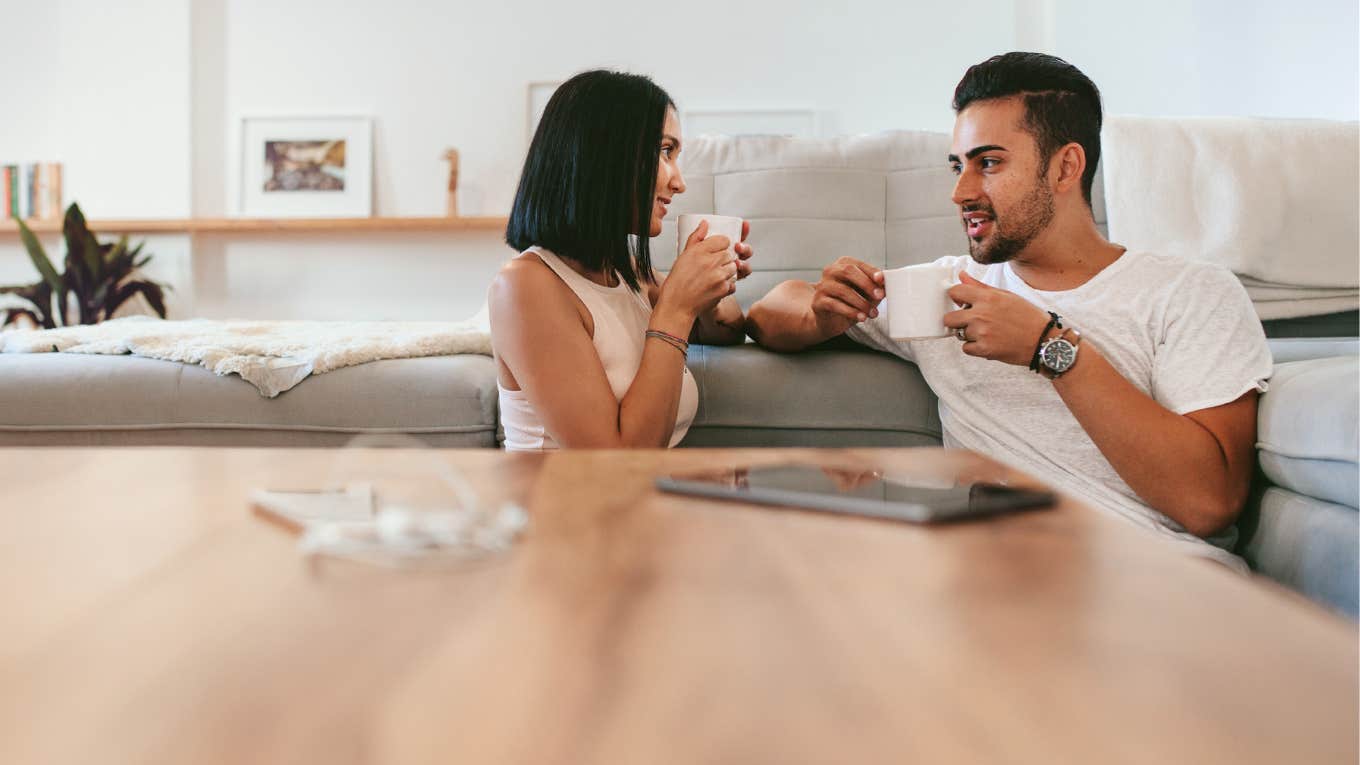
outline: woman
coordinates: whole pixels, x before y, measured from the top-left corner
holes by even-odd
[[[529,149],[507,229],[507,242],[522,253],[503,267],[490,287],[489,305],[498,369],[499,402],[507,449],[672,447],[684,437],[697,407],[697,388],[685,365],[688,341],[727,345],[744,341],[743,314],[732,295],[737,280],[749,274],[750,246],[737,242],[733,260],[726,236],[707,237],[705,224],[692,234],[665,280],[650,267],[649,237],[659,235],[668,204],[686,189],[677,162],[682,144],[675,107],[668,94],[644,76],[592,70],[576,76],[559,87],[547,105]]]

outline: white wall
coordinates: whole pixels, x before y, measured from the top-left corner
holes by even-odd
[[[1096,79],[1112,113],[1217,114],[1358,118],[1356,3],[1330,0],[1285,9],[1282,3],[1153,0],[1115,5],[1071,0],[861,1],[840,6],[808,0],[695,0],[681,5],[609,0],[578,4],[531,0],[436,4],[420,0],[191,0],[149,0],[112,4],[88,0],[0,0],[0,28],[32,30],[0,45],[0,72],[27,71],[0,122],[0,160],[59,159],[66,164],[68,199],[78,199],[91,217],[217,216],[237,211],[239,119],[244,115],[373,115],[376,215],[435,215],[443,212],[446,146],[462,151],[462,212],[499,215],[508,209],[526,143],[526,83],[562,79],[586,67],[607,66],[650,74],[685,108],[805,108],[817,111],[823,135],[897,128],[949,129],[951,90],[965,67],[991,54],[1019,47],[1045,49],[1066,57]],[[156,237],[157,276],[174,281],[173,307],[180,316],[451,318],[475,311],[491,276],[508,253],[497,232],[408,234]],[[29,267],[12,240],[0,240],[0,282],[29,278]],[[92,109],[109,118],[105,123],[84,118]],[[34,71],[33,56],[51,63]]]
[[[1108,112],[1117,114],[1303,117],[1354,120],[1360,118],[1360,5],[1353,0],[1317,0],[1293,3],[1231,0],[1141,0],[1135,3],[1093,3],[1080,0],[1048,0],[1055,20],[1052,51],[1082,68],[1101,88]]]

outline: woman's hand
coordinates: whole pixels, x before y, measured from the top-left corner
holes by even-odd
[[[752,271],[752,267],[748,261],[751,257],[753,253],[751,246],[745,242],[750,232],[750,221],[743,220],[742,224],[741,241],[733,246],[738,259],[736,262],[737,270],[737,280],[743,279],[750,275]]]
[[[741,259],[729,258],[728,249],[732,244],[726,236],[717,235],[709,238],[707,221],[702,221],[688,239],[684,249],[676,259],[661,288],[656,307],[658,313],[682,313],[691,321],[712,308],[723,298],[735,292],[736,281],[740,274]]]

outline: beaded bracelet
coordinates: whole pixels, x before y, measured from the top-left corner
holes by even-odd
[[[1039,336],[1029,367],[1032,372],[1040,373],[1041,368],[1040,361],[1040,350],[1048,334],[1055,326],[1061,330],[1063,327],[1061,316],[1049,310],[1050,320]]]

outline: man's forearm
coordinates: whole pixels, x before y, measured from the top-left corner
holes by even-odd
[[[1129,383],[1088,341],[1082,345],[1079,362],[1067,373],[1054,381],[1055,389],[1097,447],[1120,476],[1139,497],[1198,536],[1207,536],[1229,524],[1240,510],[1247,496],[1250,467],[1241,463],[1252,455],[1227,453],[1215,435],[1195,420],[1169,411]]]
[[[812,311],[812,299],[815,287],[807,282],[793,280],[781,283],[751,307],[746,320],[746,332],[763,347],[778,351],[798,351],[830,339],[818,326]]]
[[[744,326],[745,321],[740,305],[733,296],[728,296],[720,301],[713,309],[702,314],[697,318],[690,338],[692,342],[714,345],[732,345],[744,342],[746,335]]]

